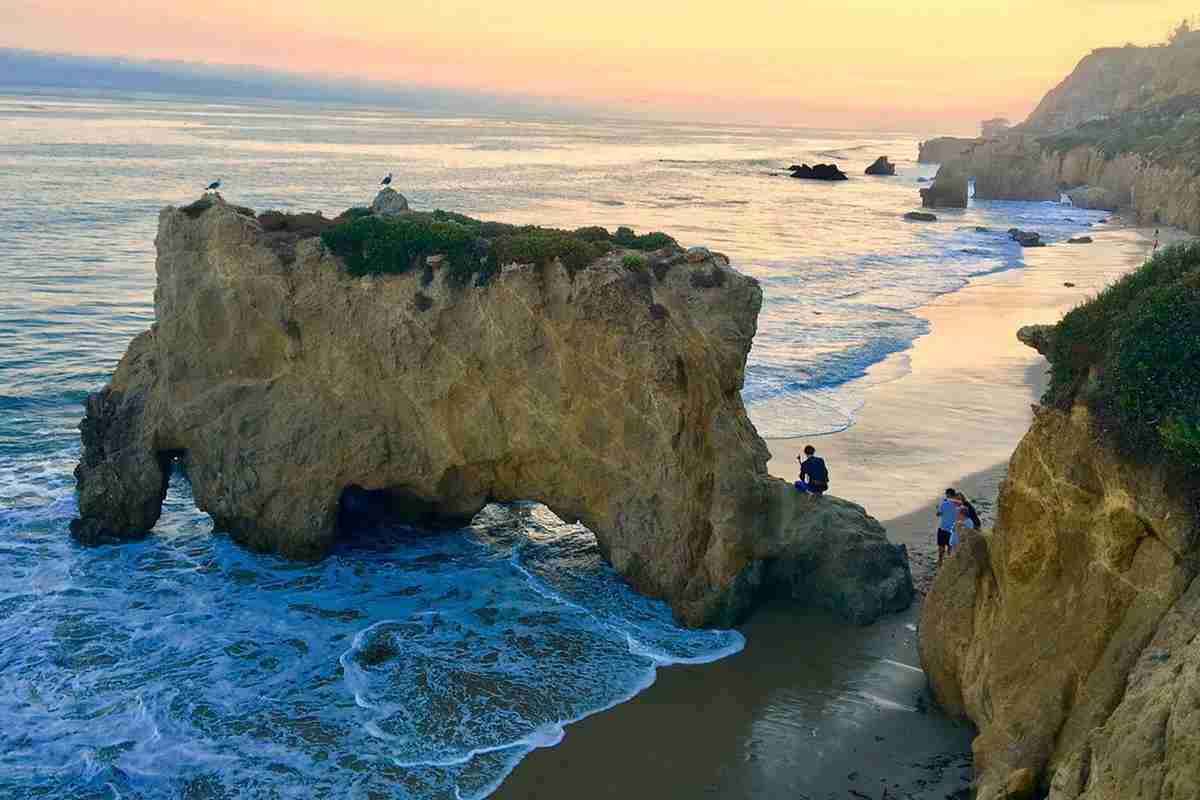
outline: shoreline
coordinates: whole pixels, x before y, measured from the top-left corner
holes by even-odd
[[[549,798],[568,793],[580,800],[621,796],[823,797],[878,797],[884,787],[893,796],[923,798],[966,797],[973,776],[970,725],[934,712],[917,652],[917,617],[937,559],[932,530],[934,500],[948,484],[967,492],[989,526],[1010,455],[1025,431],[1045,384],[1046,366],[1041,356],[1015,339],[1018,326],[1049,322],[1148,258],[1154,229],[1107,225],[1095,228],[1091,245],[1061,245],[1024,251],[1025,268],[980,276],[959,291],[939,296],[915,312],[930,323],[930,332],[871,369],[892,369],[891,359],[909,358],[912,370],[898,379],[867,387],[862,413],[850,429],[818,437],[768,440],[771,473],[792,480],[797,472],[795,457],[808,442],[831,464],[832,493],[862,504],[885,523],[890,540],[907,546],[919,596],[911,608],[864,628],[849,627],[820,614],[767,604],[741,628],[748,641],[743,652],[710,664],[660,667],[654,684],[627,702],[568,727],[561,744],[529,753],[492,796],[499,798]],[[1174,230],[1162,242],[1187,236]]]

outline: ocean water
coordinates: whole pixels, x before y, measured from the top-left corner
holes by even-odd
[[[590,224],[668,231],[685,245],[706,244],[761,281],[766,296],[743,393],[763,436],[808,436],[846,428],[861,406],[867,370],[927,331],[911,310],[979,275],[1022,267],[1021,252],[1003,233],[1012,226],[1036,229],[1051,242],[1078,233],[1103,215],[1050,203],[978,203],[928,224],[902,221],[934,166],[915,164],[915,135],[614,121],[433,117],[363,108],[278,103],[245,105],[138,96],[0,94],[0,685],[0,798],[485,797],[532,748],[554,745],[571,722],[622,702],[651,684],[659,667],[721,659],[744,646],[739,632],[676,629],[664,605],[633,595],[601,560],[591,535],[533,503],[489,508],[466,529],[448,534],[393,527],[356,532],[326,562],[305,566],[242,551],[193,508],[185,479],[175,478],[156,535],[138,544],[83,550],[68,539],[81,401],[104,383],[130,338],[153,323],[153,240],[159,208],[190,201],[218,177],[228,200],[253,207],[336,212],[368,202],[386,171],[416,209],[443,208],[492,219],[573,227]],[[778,174],[791,163],[836,160],[853,178],[837,184],[793,180]],[[900,166],[896,178],[865,178],[861,169],[884,153]],[[903,375],[902,357],[888,373],[870,375],[876,382]]]

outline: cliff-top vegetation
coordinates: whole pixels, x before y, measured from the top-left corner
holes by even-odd
[[[602,227],[584,227],[574,231],[482,221],[463,215],[439,210],[431,213],[412,213],[391,217],[366,214],[341,217],[319,235],[327,248],[342,259],[353,275],[396,274],[423,269],[425,284],[432,280],[433,272],[427,258],[440,255],[447,279],[456,286],[486,285],[505,263],[530,263],[544,266],[558,259],[573,275],[615,248],[648,251],[676,245],[674,238],[659,232],[641,235],[624,226],[613,233]]]
[[[1189,469],[1200,469],[1200,241],[1164,248],[1138,269],[1105,289],[1093,299],[1072,310],[1058,323],[1050,340],[1051,381],[1043,402],[1068,408],[1076,400],[1086,403],[1123,451],[1147,460],[1166,460]]]
[[[1099,150],[1110,160],[1125,154],[1139,154],[1151,162],[1185,166],[1200,175],[1200,95],[1182,95],[1143,110],[1127,112],[1110,118],[1094,120],[1064,132],[1040,139],[1039,143],[1052,152],[1063,152],[1079,146],[1090,146]]]

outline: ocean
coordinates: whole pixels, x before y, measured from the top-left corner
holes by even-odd
[[[1022,250],[1004,234],[1010,226],[1036,229],[1051,242],[1079,233],[1104,215],[1055,203],[977,203],[927,224],[903,221],[935,166],[916,164],[917,135],[613,120],[441,117],[357,107],[274,102],[239,104],[152,96],[82,94],[0,95],[0,556],[0,798],[264,798],[305,796],[429,798],[485,798],[527,753],[570,735],[569,723],[621,703],[652,684],[659,668],[726,658],[746,643],[737,631],[690,631],[675,627],[664,604],[634,595],[601,559],[590,533],[533,503],[488,507],[468,528],[447,534],[397,527],[356,532],[321,564],[298,564],[240,550],[195,510],[185,478],[175,477],[155,535],[140,543],[89,550],[68,538],[82,399],[103,385],[130,339],[153,322],[154,238],[158,209],[191,201],[216,178],[227,200],[259,209],[339,211],[369,202],[386,172],[414,208],[450,210],[507,222],[667,231],[685,245],[706,245],[761,282],[766,296],[743,390],[751,417],[764,437],[818,436],[853,426],[867,384],[904,375],[903,352],[928,329],[912,310],[978,276],[1022,267]],[[801,161],[839,163],[852,180],[836,184],[789,179],[783,170]],[[899,165],[896,177],[868,179],[861,171],[880,154]]]

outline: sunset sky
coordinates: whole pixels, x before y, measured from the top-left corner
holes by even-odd
[[[1172,23],[1200,11],[1200,0],[936,0],[899,4],[882,0],[746,0],[712,3],[695,0],[611,0],[583,3],[570,0],[388,0],[208,0],[199,4],[160,0],[8,0],[0,46],[84,54],[263,66],[298,72],[418,85],[548,97],[653,116],[879,128],[937,125],[949,131],[972,132],[982,117],[999,115],[1019,119],[1090,50],[1100,46],[1161,41]]]

